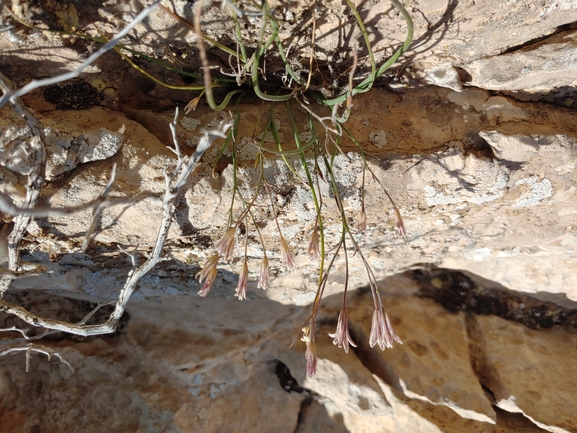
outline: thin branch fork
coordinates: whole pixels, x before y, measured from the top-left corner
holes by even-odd
[[[19,352],[26,351],[26,372],[29,372],[31,355],[33,353],[39,353],[44,354],[48,357],[48,361],[50,361],[52,356],[56,356],[59,360],[70,368],[72,372],[75,372],[73,368],[63,357],[60,353],[54,352],[43,346],[35,345],[31,343],[24,347],[14,347],[6,349],[0,352],[0,357],[7,355],[12,352]]]
[[[32,170],[28,177],[26,188],[27,192],[23,208],[27,209],[35,206],[41,193],[45,178],[46,152],[43,127],[35,116],[18,102],[18,98],[38,88],[68,80],[77,77],[89,66],[95,62],[98,58],[111,49],[140,22],[144,19],[160,4],[160,0],[156,0],[151,5],[144,9],[123,29],[112,39],[92,55],[76,69],[68,73],[41,80],[33,80],[21,89],[15,91],[11,89],[6,78],[0,74],[0,85],[3,95],[0,99],[0,109],[10,100],[16,110],[26,121],[33,135],[30,141],[30,154],[32,159],[31,164]],[[8,261],[10,270],[17,271],[20,265],[19,245],[31,220],[31,216],[21,213],[17,217],[13,231],[9,236]],[[82,246],[86,247],[87,240]],[[101,209],[96,209],[95,214]]]
[[[224,137],[234,122],[230,119],[222,122],[217,129],[205,131],[193,155],[188,157],[182,155],[175,132],[178,109],[171,127],[173,133],[175,152],[178,157],[176,167],[171,173],[165,173],[166,186],[163,196],[163,215],[154,249],[147,261],[131,270],[115,304],[115,308],[106,322],[99,325],[85,325],[92,313],[79,323],[68,323],[63,321],[41,317],[32,313],[22,306],[13,305],[0,297],[0,311],[17,317],[32,326],[45,328],[47,332],[60,331],[83,336],[100,335],[114,332],[132,293],[136,290],[139,280],[158,263],[174,216],[174,200],[186,183],[191,173],[213,141],[218,137]],[[99,198],[83,205],[65,209],[34,209],[43,186],[46,154],[42,126],[35,116],[18,103],[17,98],[38,87],[62,81],[78,75],[98,57],[111,48],[139,22],[147,16],[161,2],[157,0],[152,5],[145,9],[123,30],[72,73],[63,75],[46,80],[34,81],[18,91],[12,91],[4,77],[0,76],[0,86],[4,94],[0,101],[0,107],[9,100],[24,118],[32,131],[33,137],[30,142],[32,149],[32,172],[28,178],[26,199],[22,207],[15,206],[12,200],[5,194],[0,194],[0,210],[17,217],[16,226],[9,238],[10,272],[17,272],[19,267],[19,244],[32,216],[50,215],[74,212],[91,207],[95,208],[93,221],[87,237],[89,239],[94,227],[94,222],[105,204],[122,201],[126,202],[126,198],[108,198],[115,175],[114,171],[108,184]],[[31,351],[42,351],[32,345],[27,348],[12,348],[0,353],[3,355],[12,351],[27,350],[29,355]],[[129,202],[135,202],[133,197]],[[23,334],[25,341],[27,336]]]
[[[120,319],[123,314],[130,297],[137,287],[139,280],[147,273],[160,261],[163,248],[168,235],[175,211],[174,202],[177,196],[185,185],[189,176],[213,141],[219,137],[225,137],[227,132],[233,124],[233,119],[226,119],[215,130],[204,130],[202,136],[194,154],[190,157],[183,156],[180,152],[175,131],[173,135],[175,146],[175,152],[178,157],[176,169],[169,173],[165,173],[166,187],[163,197],[163,218],[160,225],[155,246],[151,255],[143,264],[130,273],[120,293],[112,313],[105,323],[98,325],[86,325],[82,322],[76,324],[40,317],[30,312],[23,307],[11,304],[0,298],[0,311],[9,314],[16,316],[32,326],[41,327],[51,330],[55,330],[83,336],[89,336],[106,334],[114,332]],[[178,111],[171,126],[171,130],[175,130]]]

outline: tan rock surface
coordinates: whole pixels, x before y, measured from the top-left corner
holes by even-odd
[[[576,336],[559,327],[537,331],[518,324],[513,324],[495,316],[481,316],[474,319],[473,334],[482,357],[478,361],[478,369],[484,383],[493,393],[497,406],[509,412],[519,412],[534,422],[542,429],[556,433],[571,432],[577,430],[577,424],[572,404],[568,403],[573,400],[574,390],[577,385],[577,354],[575,350]]]
[[[32,355],[30,373],[24,371],[25,354],[12,354],[4,358],[0,370],[0,425],[14,427],[11,431],[27,431],[37,425],[46,432],[71,428],[86,431],[213,431],[250,429],[255,432],[282,431],[312,432],[324,427],[336,431],[429,432],[536,432],[546,424],[552,432],[573,430],[570,405],[559,405],[563,401],[572,401],[573,337],[561,328],[537,331],[491,316],[470,316],[465,322],[464,313],[448,314],[432,300],[397,294],[386,299],[390,315],[405,345],[383,352],[368,347],[369,315],[365,314],[371,299],[364,290],[349,294],[353,338],[360,347],[347,354],[334,346],[326,334],[334,329],[340,296],[329,296],[319,319],[319,377],[304,378],[303,343],[289,347],[307,311],[267,300],[241,302],[223,299],[202,299],[192,296],[165,296],[132,304],[122,329],[113,336],[91,339],[55,339],[44,344],[60,352],[75,370],[74,374],[57,360]],[[390,278],[384,282],[390,289],[416,292],[420,288],[405,277]],[[41,301],[38,307],[60,315],[75,304]],[[512,398],[525,415],[515,414],[504,402]],[[518,347],[514,364],[510,352],[511,346]],[[481,390],[481,384],[494,394],[495,399]]]
[[[577,81],[576,31],[569,31],[555,34],[542,41],[530,45],[510,53],[484,59],[480,59],[470,63],[465,67],[472,77],[468,84],[475,86],[479,85],[488,90],[501,90],[512,93],[521,92],[539,95],[552,89],[568,86],[574,88]]]

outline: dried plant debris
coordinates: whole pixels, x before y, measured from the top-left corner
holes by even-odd
[[[102,99],[101,93],[91,85],[82,79],[74,79],[63,83],[59,83],[48,86],[44,89],[44,97],[46,101],[54,105],[56,109],[76,109],[74,110],[86,109],[99,104]]]

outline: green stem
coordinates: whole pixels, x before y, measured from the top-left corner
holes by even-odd
[[[382,65],[378,69],[374,75],[372,74],[364,80],[356,87],[352,91],[353,96],[357,94],[367,92],[372,86],[376,78],[381,75],[396,62],[399,57],[407,50],[412,41],[413,35],[413,22],[410,15],[398,0],[390,0],[394,6],[401,14],[404,18],[407,26],[407,36],[402,46]],[[338,97],[330,100],[322,99],[317,100],[320,104],[332,107],[345,101],[349,98],[350,91]],[[366,30],[365,28],[364,36],[366,37]]]
[[[300,156],[308,182],[315,207],[320,236],[319,243],[320,241],[320,262],[319,281],[319,285],[322,283],[325,258],[325,248],[324,229],[320,203],[317,197],[314,183],[304,154],[305,150],[301,143],[300,139],[298,135],[297,128],[294,116],[293,116],[289,100],[284,104],[286,104],[295,142],[297,147],[300,152]],[[311,145],[316,137],[313,134],[313,139],[309,140]]]
[[[281,157],[289,170],[294,176],[302,182],[306,183],[296,172],[285,156],[292,154],[290,153],[294,151],[285,151],[283,150],[278,131],[274,122],[274,102],[271,107],[269,122],[264,132],[261,140],[261,146],[256,147],[264,147],[262,145],[264,142],[264,135],[266,130],[270,130],[276,143],[279,150],[278,153]],[[295,154],[299,153],[297,148],[297,152]],[[266,151],[269,152],[268,148]]]
[[[241,57],[242,62],[246,64],[248,58],[246,53],[246,49],[243,43],[242,42],[243,38],[242,37],[240,26],[237,15],[233,11],[233,18],[235,25],[235,30],[237,43],[239,44]]]
[[[346,127],[342,125],[343,130],[345,131],[351,140],[355,145],[361,154],[364,166],[372,175],[374,180],[380,185],[394,208],[396,208],[396,205],[394,201],[386,188],[383,184],[378,178],[373,171],[368,165],[366,158],[366,153],[362,147],[355,138]],[[363,189],[364,187],[364,171],[363,173]]]
[[[374,79],[369,84],[366,91],[370,90],[374,81],[377,76],[376,62],[375,61],[374,55],[364,23],[359,14],[355,6],[350,0],[346,0],[348,5],[351,9],[361,30],[369,55],[371,66],[371,76]]]
[[[254,61],[251,67],[251,81],[254,92],[260,99],[271,102],[285,101],[294,97],[297,91],[296,89],[286,95],[270,95],[266,94],[261,91],[258,78],[260,58],[266,51],[278,35],[278,25],[276,28],[272,26],[274,32],[264,45],[263,43],[264,37],[270,14],[267,0],[264,0],[262,6],[262,23],[258,42]]]

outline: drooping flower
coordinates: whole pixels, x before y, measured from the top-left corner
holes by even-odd
[[[339,315],[337,327],[336,331],[333,333],[329,333],[329,337],[334,338],[333,344],[338,346],[340,348],[342,347],[347,354],[349,350],[349,344],[356,348],[357,346],[350,337],[348,323],[348,317],[347,313],[346,308],[343,308]]]
[[[311,236],[310,241],[308,248],[308,253],[310,260],[318,260],[320,256],[319,252],[320,248],[319,235],[318,230],[315,228]]]
[[[195,111],[201,99],[200,96],[191,100],[185,107],[184,112],[186,116],[190,111]]]
[[[248,276],[249,272],[246,257],[245,258],[243,266],[240,274],[239,279],[238,285],[236,289],[235,294],[241,301],[246,299],[246,288],[248,280]]]
[[[284,238],[281,233],[280,240],[280,245],[281,253],[283,260],[288,268],[291,268],[296,265],[292,254],[289,248],[288,244]]]
[[[358,226],[358,230],[360,231],[364,231],[366,230],[366,226],[367,220],[365,209],[363,208],[361,212],[361,214]]]
[[[307,364],[307,377],[313,377],[317,375],[317,360],[316,345],[314,339],[314,325],[310,324],[302,328],[303,335],[300,340],[306,343],[306,348],[305,357]]]
[[[401,339],[396,334],[393,329],[387,314],[382,307],[377,307],[373,313],[372,324],[370,333],[369,344],[372,349],[377,343],[382,350],[393,347],[393,341],[402,344]]]
[[[406,230],[404,224],[403,220],[399,211],[396,207],[394,207],[395,227],[395,233],[397,237],[400,237],[406,240],[407,238]]]
[[[261,264],[260,275],[258,284],[258,288],[265,290],[268,288],[269,268],[269,263],[267,257],[265,256],[262,261]]]
[[[314,341],[311,341],[307,346],[305,356],[307,363],[307,377],[315,377],[317,374],[317,359],[316,346]]]
[[[235,238],[236,231],[235,227],[229,229],[226,233],[219,241],[215,246],[215,249],[224,257],[225,261],[229,262],[233,254]]]
[[[218,254],[214,254],[210,256],[201,271],[197,273],[196,278],[200,281],[204,280],[204,284],[197,294],[202,297],[207,296],[210,291],[215,280],[218,272],[216,266],[220,257]]]

